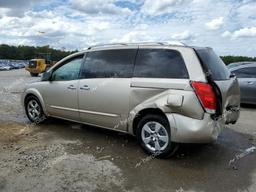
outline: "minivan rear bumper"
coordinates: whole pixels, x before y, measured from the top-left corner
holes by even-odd
[[[209,143],[215,141],[225,126],[225,121],[222,117],[217,120],[213,120],[210,115],[210,114],[205,113],[203,119],[199,120],[200,119],[195,119],[185,116],[178,114],[166,114],[170,124],[171,130],[171,139],[173,142],[182,143]]]

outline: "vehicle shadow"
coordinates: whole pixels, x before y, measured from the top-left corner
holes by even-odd
[[[134,137],[116,132],[85,125],[76,124],[61,120],[54,119],[39,127],[50,132],[53,137],[61,137],[68,140],[77,139],[81,140],[81,145],[74,145],[65,147],[67,152],[73,154],[78,154],[82,153],[91,154],[98,160],[110,160],[121,169],[125,180],[124,186],[127,190],[142,191],[173,191],[181,189],[185,191],[189,190],[196,191],[247,191],[255,178],[251,178],[256,169],[256,154],[252,153],[242,158],[230,166],[229,163],[235,156],[244,152],[244,150],[252,146],[249,135],[240,133],[228,128],[224,130],[217,141],[211,144],[183,144],[172,158],[168,159],[158,159],[153,156],[148,156],[141,150]]]

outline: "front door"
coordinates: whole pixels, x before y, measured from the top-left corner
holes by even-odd
[[[41,90],[46,103],[47,111],[51,116],[55,116],[72,120],[79,121],[78,102],[78,83],[79,74],[81,66],[83,59],[83,55],[79,55],[65,61],[58,67],[54,70],[50,82],[42,82],[48,84],[42,87],[45,90]]]
[[[86,59],[81,74],[81,79],[79,83],[79,111],[81,120],[87,123],[112,129],[116,129],[126,131],[127,129],[127,119],[129,111],[130,83],[134,64],[133,66],[137,48],[133,49],[130,49],[95,51],[87,53]]]

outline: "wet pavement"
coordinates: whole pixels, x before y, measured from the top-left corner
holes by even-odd
[[[194,145],[190,144],[182,145],[176,155],[170,159],[156,159],[145,154],[140,148],[134,138],[128,135],[56,119],[52,119],[41,125],[35,125],[28,122],[20,103],[20,95],[26,83],[36,81],[40,78],[32,77],[22,69],[10,71],[0,71],[0,191],[129,191],[133,192],[146,191],[194,191],[198,192],[205,191],[213,192],[220,191],[256,191],[256,151],[245,154],[245,150],[250,148],[256,144],[256,107],[246,106],[242,108],[241,116],[237,124],[228,126],[223,132],[215,143],[204,145]],[[242,157],[230,165],[230,161],[238,156]]]

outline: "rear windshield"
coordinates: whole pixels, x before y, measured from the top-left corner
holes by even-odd
[[[226,66],[219,56],[217,56],[213,50],[214,49],[208,48],[195,48],[195,50],[197,54],[203,65],[203,66],[213,79],[214,80],[225,80],[229,79],[230,75],[230,73]]]

